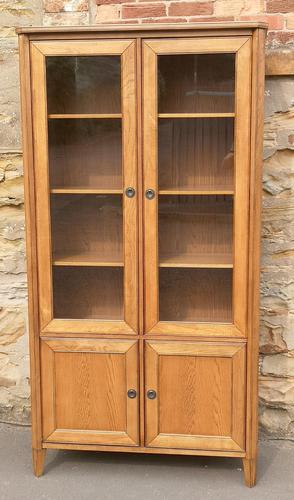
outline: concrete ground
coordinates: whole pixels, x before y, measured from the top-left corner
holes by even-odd
[[[181,457],[90,452],[58,451],[48,450],[44,475],[38,479],[33,476],[31,462],[30,429],[0,424],[0,500],[133,500],[192,500],[196,499],[239,500],[247,499],[254,500],[294,500],[294,443],[279,441],[264,441],[260,443],[260,451],[257,486],[252,489],[244,487],[241,463],[238,459],[230,459],[198,457]]]

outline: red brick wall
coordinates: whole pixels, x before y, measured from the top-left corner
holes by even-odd
[[[268,43],[272,45],[285,44],[290,42],[294,42],[294,0],[214,0],[207,1],[199,0],[189,1],[183,0],[166,2],[161,0],[148,2],[144,1],[106,0],[94,0],[96,4],[96,11],[94,14],[94,22],[117,22],[152,23],[179,22],[236,21],[259,20],[265,21],[269,24]]]
[[[44,0],[46,24],[69,24],[122,23],[157,23],[229,21],[239,21],[258,20],[265,21],[269,24],[268,45],[273,47],[294,42],[294,0],[177,0],[173,1],[153,0],[148,1],[142,0]]]

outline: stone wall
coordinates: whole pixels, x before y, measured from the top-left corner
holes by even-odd
[[[264,146],[262,254],[261,297],[260,352],[260,398],[261,408],[260,419],[262,427],[266,432],[279,436],[294,438],[294,151],[294,109],[293,105],[294,89],[294,79],[289,77],[272,77],[266,79]]]
[[[25,264],[22,166],[19,114],[19,94],[17,41],[14,27],[20,25],[83,25],[100,23],[191,22],[231,20],[266,20],[269,24],[267,44],[268,58],[287,52],[294,46],[294,0],[196,0],[192,1],[86,0],[0,0],[0,251],[0,421],[27,424],[30,418],[27,316],[27,298]],[[294,198],[294,110],[293,106],[294,84],[290,77],[273,77],[267,77],[265,94],[264,173],[262,270],[261,283],[260,366],[260,421],[263,432],[274,437],[294,438]]]
[[[15,35],[15,26],[21,25],[42,24],[42,3],[38,0],[0,0],[0,421],[24,424],[29,423],[30,415],[29,361],[28,356],[27,315],[27,295],[25,265],[24,219],[22,165],[20,126],[18,59],[17,39]]]

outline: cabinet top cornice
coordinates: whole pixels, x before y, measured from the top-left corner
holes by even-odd
[[[128,32],[132,32],[140,34],[142,32],[149,32],[190,31],[217,30],[254,29],[258,28],[267,29],[268,25],[264,22],[212,22],[210,23],[186,23],[166,24],[126,25],[122,24],[81,26],[62,26],[42,27],[32,26],[18,27],[15,31],[19,34],[36,34],[69,33],[89,33]]]

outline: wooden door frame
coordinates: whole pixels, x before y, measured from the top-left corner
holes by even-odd
[[[42,397],[43,419],[42,417],[43,438],[44,442],[53,443],[71,443],[132,446],[139,446],[139,397],[131,399],[127,397],[127,391],[129,388],[134,389],[139,393],[138,360],[138,345],[137,341],[128,340],[86,339],[43,339],[41,342],[41,356],[42,362],[41,369]],[[60,429],[56,428],[55,406],[55,367],[54,357],[56,352],[69,353],[75,353],[114,354],[125,354],[126,392],[126,431],[81,430],[73,429]],[[103,379],[99,381],[103,385]]]
[[[156,399],[152,400],[146,398],[146,447],[156,447],[209,450],[244,452],[245,448],[245,418],[246,414],[245,401],[246,373],[246,343],[213,343],[167,341],[154,341],[148,340],[146,344],[145,392],[153,388],[157,393]],[[232,360],[232,412],[231,417],[232,423],[231,436],[209,436],[160,433],[160,413],[159,360],[161,355],[168,356],[188,356],[211,357],[228,358]]]
[[[247,308],[249,197],[250,161],[250,117],[251,75],[251,38],[242,36],[229,38],[222,37],[158,40],[144,40],[143,45],[143,133],[143,145],[144,191],[151,188],[158,194],[157,135],[157,55],[198,53],[199,54],[236,53],[235,126],[235,184],[234,207],[234,230],[237,229],[234,235],[234,267],[233,290],[233,324],[159,321],[158,230],[158,195],[152,200],[144,199],[144,260],[145,334],[166,334],[233,337],[247,337]],[[149,98],[144,99],[144,92]]]
[[[85,335],[94,333],[101,334],[132,334],[138,332],[138,207],[137,196],[128,198],[123,194],[124,271],[124,319],[119,321],[99,320],[77,320],[53,319],[52,279],[51,231],[50,222],[50,193],[49,184],[47,106],[45,57],[51,56],[121,55],[122,123],[123,166],[128,165],[123,170],[123,188],[131,186],[137,191],[137,147],[135,138],[137,129],[136,118],[136,40],[58,41],[49,41],[31,42],[32,113],[33,117],[34,152],[34,172],[36,191],[36,210],[39,302],[40,330],[43,335],[63,333]]]

